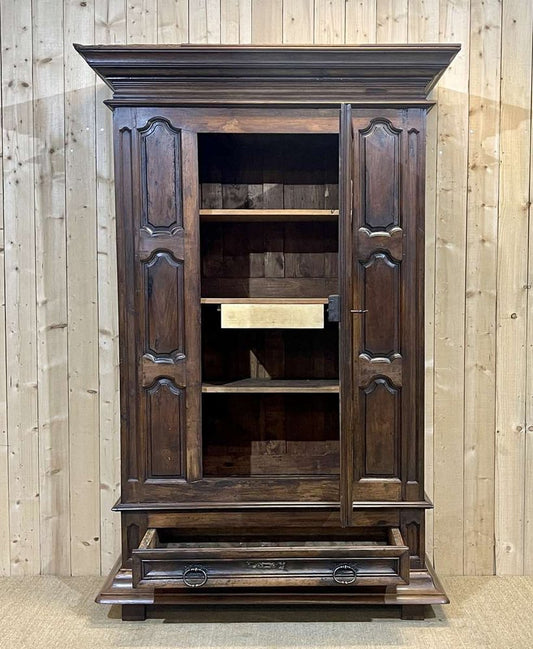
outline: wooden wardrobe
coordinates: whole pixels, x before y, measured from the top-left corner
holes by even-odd
[[[424,554],[424,514],[432,506],[424,492],[423,463],[425,123],[430,91],[460,47],[456,45],[299,47],[197,46],[75,46],[112,90],[116,194],[120,333],[122,490],[115,508],[122,516],[122,557],[99,595],[98,602],[122,605],[123,619],[143,619],[150,604],[401,604],[404,617],[422,617],[425,605],[448,601]]]

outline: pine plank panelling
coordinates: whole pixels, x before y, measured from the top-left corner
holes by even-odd
[[[157,43],[176,43],[188,42],[188,0],[158,0],[157,10],[158,32]]]
[[[10,544],[9,511],[9,470],[8,447],[7,404],[6,365],[6,344],[5,335],[6,331],[5,284],[4,226],[3,193],[3,138],[0,136],[0,172],[1,176],[0,183],[0,575],[5,576],[10,574]],[[0,64],[0,106],[3,106],[2,97],[2,67]],[[0,111],[0,129],[3,125],[2,111]]]
[[[64,16],[65,106],[67,256],[68,344],[71,519],[71,570],[73,575],[88,574],[100,569],[100,500],[99,431],[98,314],[95,134],[95,85],[94,76],[71,46],[71,42],[93,42],[95,35],[95,16],[94,1],[79,3],[66,3]]]
[[[425,231],[426,239],[425,262],[425,406],[424,410],[425,422],[425,491],[433,502],[434,496],[433,454],[434,450],[433,425],[434,405],[434,334],[435,302],[435,246],[436,212],[437,130],[438,104],[428,112],[426,127],[426,176]],[[439,41],[439,0],[410,0],[408,10],[408,43],[434,43]],[[426,513],[426,552],[433,562],[433,535],[434,511],[429,509]],[[430,95],[431,99],[436,100],[436,89]]]
[[[270,0],[268,3],[263,0],[252,0],[251,11],[251,35],[252,43],[259,44],[273,44],[282,42],[282,12],[282,0]]]
[[[462,541],[464,524],[463,515],[464,401],[464,303],[467,177],[468,81],[469,35],[469,4],[467,0],[455,2],[443,0],[440,6],[440,40],[446,42],[460,42],[464,46],[441,79],[438,91],[439,110],[438,137],[435,318],[434,437],[434,500],[437,511],[434,527],[434,543],[436,567],[452,574],[462,574],[464,550]]]
[[[38,385],[40,504],[40,560],[42,573],[68,575],[71,571],[70,550],[64,539],[70,539],[69,460],[67,334],[67,299],[65,205],[64,104],[63,59],[63,20],[62,7],[52,0],[45,0],[34,5],[33,18],[34,151],[37,318]]]
[[[7,423],[6,363],[5,346],[5,296],[4,286],[5,278],[4,269],[5,265],[4,252],[4,232],[3,227],[0,231],[0,575],[7,577],[10,573],[10,555],[9,496],[9,469]]]
[[[197,44],[206,43],[220,43],[220,0],[193,0],[189,2],[189,42]]]
[[[501,3],[497,0],[471,0],[471,22],[480,28],[471,30],[470,55],[470,87],[467,233],[466,264],[465,321],[464,525],[464,574],[491,574],[494,568],[494,461],[496,330],[496,284],[499,164],[499,109],[501,33]]]
[[[110,96],[110,91],[101,80],[96,79],[95,127],[96,137],[96,183],[98,278],[99,387],[100,479],[100,510],[101,568],[103,572],[111,569],[120,551],[119,535],[120,529],[120,516],[110,510],[119,497],[120,455],[120,438],[117,433],[120,429],[119,397],[118,320],[118,307],[116,297],[116,258],[115,213],[112,148],[112,113],[102,102]],[[100,43],[124,43],[126,39],[126,3],[122,0],[95,0],[95,40]]]
[[[35,268],[34,163],[32,60],[32,17],[30,3],[4,3],[1,12],[2,62],[3,169],[5,225],[5,242],[6,366],[9,468],[10,552],[11,575],[36,574],[40,571],[39,528],[39,438],[37,404],[38,395]]]
[[[314,42],[318,44],[340,44],[344,42],[345,26],[345,0],[315,0],[315,37]]]
[[[369,0],[365,1],[359,0],[346,0],[345,7],[345,40],[346,44],[353,44],[376,43],[376,0]]]
[[[127,37],[129,43],[157,43],[157,30],[158,26],[157,17],[157,3],[152,0],[127,0]]]
[[[377,22],[376,36],[378,43],[397,43],[406,42],[407,37],[408,17],[408,0],[376,0],[377,4],[376,8]]]
[[[313,17],[314,4],[313,0],[284,0],[283,5],[283,42],[289,44],[304,44],[313,42],[313,38],[314,16]]]
[[[525,481],[524,492],[525,496],[524,547],[524,574],[533,575],[533,319],[531,315],[533,311],[533,211],[532,203],[533,199],[533,121],[531,128],[530,162],[529,223],[528,229],[529,239],[527,295],[527,355],[526,362],[527,366],[526,377],[526,418]],[[531,93],[533,115],[533,87]]]
[[[497,288],[496,426],[496,568],[499,574],[522,574],[524,566],[524,489],[525,485],[526,333],[528,228],[531,125],[531,86],[533,5],[515,0],[506,0],[503,5],[502,32],[500,141],[501,153],[499,210]]]
[[[409,0],[408,9],[407,30],[409,43],[434,43],[439,41],[439,18],[440,14],[439,7],[439,0]]]
[[[247,44],[251,43],[251,0],[221,0],[221,42],[228,44],[234,43]]]
[[[531,98],[533,7],[522,0],[109,0],[19,2],[0,0],[2,119],[0,204],[4,209],[5,252],[0,251],[0,327],[0,403],[0,574],[107,572],[118,553],[118,519],[109,508],[118,495],[118,379],[113,178],[111,143],[111,112],[100,103],[109,93],[72,48],[72,42],[217,43],[285,43],[462,42],[463,50],[441,82],[428,120],[426,231],[426,490],[436,503],[435,513],[427,513],[427,544],[441,573],[533,573],[533,317],[527,287],[533,283]]]

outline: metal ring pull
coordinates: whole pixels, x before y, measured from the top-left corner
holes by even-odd
[[[340,584],[345,585],[351,584],[355,582],[357,575],[357,569],[352,566],[348,564],[341,564],[334,569],[333,574],[333,579],[336,583]]]
[[[195,588],[203,586],[207,582],[208,578],[207,572],[204,568],[197,566],[191,566],[193,567],[186,568],[183,573],[182,578],[184,582],[188,587]]]

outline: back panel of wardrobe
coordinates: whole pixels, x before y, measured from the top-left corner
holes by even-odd
[[[287,133],[273,134],[263,133],[259,134],[243,133],[236,134],[214,133],[198,135],[199,165],[202,208],[243,208],[296,209],[301,208],[334,209],[338,208],[338,134],[293,134]]]
[[[333,134],[199,134],[201,209],[333,210],[338,209],[338,136]],[[336,292],[338,240],[336,219],[307,221],[285,221],[282,212],[276,222],[210,222],[202,224],[202,295],[208,297],[310,297],[325,296]]]
[[[291,298],[325,299],[338,289],[338,134],[261,134],[200,134],[198,140],[201,207],[201,252],[202,296],[206,298],[284,298],[290,303]],[[202,306],[202,379],[205,384],[246,380],[253,388],[246,394],[203,394],[203,471],[205,477],[313,476],[339,474],[339,405],[338,388],[329,393],[284,392],[287,382],[323,381],[338,386],[338,325],[326,322],[322,329],[226,329],[221,326],[219,309],[213,304]],[[279,381],[276,394],[259,391],[274,381]],[[246,210],[247,214],[227,215],[232,210]],[[271,210],[267,217],[259,210]]]

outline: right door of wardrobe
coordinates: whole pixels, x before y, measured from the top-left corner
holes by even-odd
[[[340,119],[340,201],[339,234],[341,319],[340,328],[341,456],[340,495],[342,525],[352,525],[358,505],[372,503],[418,502],[423,499],[423,408],[424,338],[424,190],[425,108],[374,109],[342,105]]]

